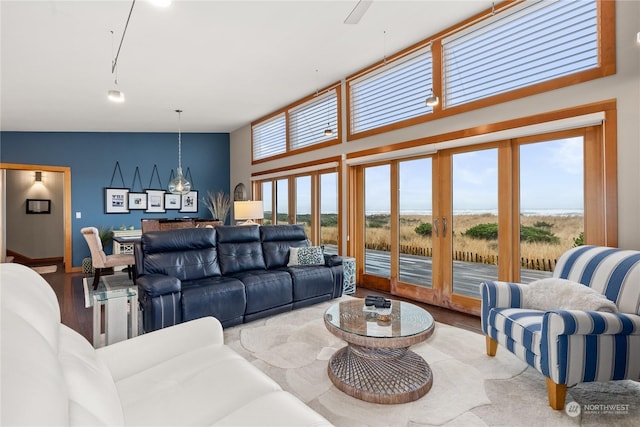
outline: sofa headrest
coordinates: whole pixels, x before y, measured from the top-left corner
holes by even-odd
[[[265,242],[282,241],[303,241],[307,239],[307,237],[303,226],[298,224],[287,224],[285,225],[267,225],[260,227],[261,241]]]
[[[219,226],[215,228],[218,234],[218,243],[235,243],[258,242],[260,241],[260,233],[258,225],[249,225],[245,226],[242,225],[238,226]]]
[[[154,231],[143,233],[141,241],[143,250],[145,254],[172,252],[199,249],[215,248],[216,244],[216,228],[187,228],[185,229],[180,229],[160,231]]]

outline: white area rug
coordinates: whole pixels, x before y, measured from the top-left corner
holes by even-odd
[[[428,362],[433,372],[433,387],[425,396],[414,402],[397,405],[383,405],[364,402],[349,396],[335,388],[327,376],[328,359],[346,343],[329,333],[323,322],[324,310],[336,300],[226,329],[225,342],[281,385],[337,426],[572,426],[585,425],[640,426],[640,384],[632,381],[584,384],[568,389],[567,402],[577,401],[583,409],[578,416],[571,417],[564,411],[556,411],[549,408],[544,377],[502,347],[494,358],[485,355],[485,337],[472,332],[438,323],[434,333],[427,341],[411,348]],[[592,405],[618,405],[618,410],[608,414],[606,409]]]

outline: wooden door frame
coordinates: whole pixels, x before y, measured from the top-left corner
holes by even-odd
[[[12,170],[33,171],[54,172],[63,173],[63,206],[64,212],[63,216],[64,238],[64,257],[63,261],[66,274],[72,272],[72,241],[71,236],[72,232],[71,215],[71,168],[64,166],[38,165],[24,164],[0,163],[0,169]]]

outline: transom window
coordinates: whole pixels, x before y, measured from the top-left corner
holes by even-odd
[[[373,75],[369,75],[350,84],[351,108],[351,132],[356,133],[403,121],[411,118],[431,112],[433,108],[425,106],[425,99],[429,96],[432,85],[432,59],[430,50],[424,51],[409,58],[394,62]]]
[[[597,4],[595,0],[587,1],[549,1],[527,2],[517,10],[500,14],[494,19],[475,26],[462,34],[457,34],[443,41],[445,93],[445,108],[462,104],[593,68],[598,67],[598,37]]]
[[[340,142],[340,98],[339,85],[335,84],[330,87],[317,92],[283,109],[275,115],[257,121],[252,124],[252,162],[272,159],[296,152],[319,148]]]
[[[286,152],[286,125],[284,113],[253,126],[252,132],[253,136],[253,160],[262,159],[284,153]]]

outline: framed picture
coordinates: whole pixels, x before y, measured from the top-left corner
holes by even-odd
[[[198,192],[194,190],[182,195],[181,202],[181,207],[180,212],[187,213],[198,213]]]
[[[128,204],[128,195],[129,189],[125,188],[111,188],[107,187],[104,189],[105,201],[105,214],[125,213],[129,213]]]
[[[26,199],[26,214],[51,214],[51,200],[47,199]]]
[[[165,211],[164,199],[165,191],[163,190],[157,190],[149,189],[144,191],[146,192],[148,197],[146,213],[164,213]]]
[[[128,192],[128,208],[131,210],[147,210],[148,195],[147,193],[133,192]]]
[[[179,194],[165,193],[164,198],[165,196],[164,202],[166,211],[167,210],[177,210],[181,208],[181,195]]]

